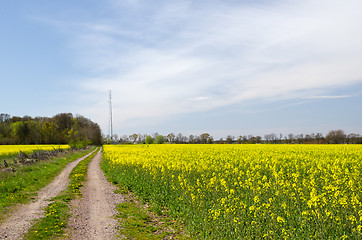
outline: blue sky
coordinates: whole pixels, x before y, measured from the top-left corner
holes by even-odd
[[[69,112],[83,115],[100,124],[104,133],[108,134],[108,90],[112,91],[114,133],[120,135],[136,133],[181,133],[185,135],[207,132],[216,138],[251,134],[263,136],[270,133],[294,134],[320,132],[324,134],[333,129],[342,129],[349,133],[362,133],[362,33],[360,29],[362,2],[357,0],[338,1],[334,0],[307,0],[245,1],[225,0],[193,1],[97,0],[69,1],[3,1],[0,11],[0,82],[0,111],[14,116],[52,116],[61,112]]]

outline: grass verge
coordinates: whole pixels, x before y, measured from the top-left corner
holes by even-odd
[[[116,174],[108,164],[106,161],[102,161],[101,167],[109,181],[116,185],[119,189],[116,193],[121,193],[125,198],[125,202],[117,205],[117,209],[118,213],[116,217],[121,226],[119,232],[121,236],[126,237],[126,239],[154,240],[161,239],[176,239],[185,240],[192,239],[184,228],[182,221],[172,218],[168,213],[167,209],[154,208],[150,202],[143,201],[119,184],[113,174]]]
[[[46,161],[40,161],[34,164],[28,165],[22,165],[17,168],[16,172],[4,172],[0,174],[0,220],[4,218],[10,207],[16,204],[29,202],[28,201],[35,197],[38,190],[44,187],[52,181],[56,175],[58,175],[67,164],[79,158],[94,149],[73,153],[68,153],[61,157],[57,157]]]
[[[47,206],[46,210],[46,215],[42,218],[37,221],[29,230],[26,236],[26,239],[52,239],[64,236],[64,230],[68,224],[69,214],[69,202],[77,197],[82,195],[80,189],[83,185],[86,180],[86,176],[89,163],[93,158],[97,152],[96,150],[94,153],[79,163],[72,171],[70,175],[70,182],[66,190],[64,191],[58,196],[52,199],[52,203]]]

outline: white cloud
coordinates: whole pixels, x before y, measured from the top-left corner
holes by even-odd
[[[327,96],[311,96],[306,98],[313,99],[335,99],[344,98],[348,98],[352,96],[346,95],[329,95]]]
[[[211,99],[209,98],[211,97],[202,96],[198,96],[200,97],[189,98],[186,100],[191,101],[203,101]]]
[[[362,60],[362,33],[359,25],[362,20],[359,10],[362,6],[361,1],[280,1],[266,5],[247,5],[217,1],[202,6],[183,1],[167,3],[157,2],[153,8],[145,7],[146,1],[131,1],[127,3],[115,4],[115,11],[120,13],[113,19],[97,19],[93,22],[79,24],[73,33],[73,50],[77,57],[75,61],[95,76],[79,83],[82,89],[98,94],[100,104],[106,96],[106,91],[113,89],[115,112],[119,112],[118,121],[123,122],[146,118],[165,118],[178,114],[199,111],[204,111],[238,102],[258,99],[273,100],[301,98],[311,91],[319,91],[316,95],[309,98],[334,98],[347,96],[341,92],[333,96],[329,94],[330,89],[357,83],[362,81],[362,71],[360,67]],[[104,109],[95,110],[93,108],[89,111],[99,111],[97,120],[102,123],[107,116],[101,113]]]

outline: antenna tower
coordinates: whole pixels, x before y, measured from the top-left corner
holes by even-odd
[[[111,90],[109,90],[109,112],[110,110],[109,117],[109,135],[112,142],[113,139],[113,130],[112,115],[112,107],[111,94]]]

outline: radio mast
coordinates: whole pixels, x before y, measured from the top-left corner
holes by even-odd
[[[110,139],[112,142],[113,138],[113,130],[112,115],[112,107],[111,94],[111,90],[109,90],[109,112],[110,110],[109,115],[109,133]]]

